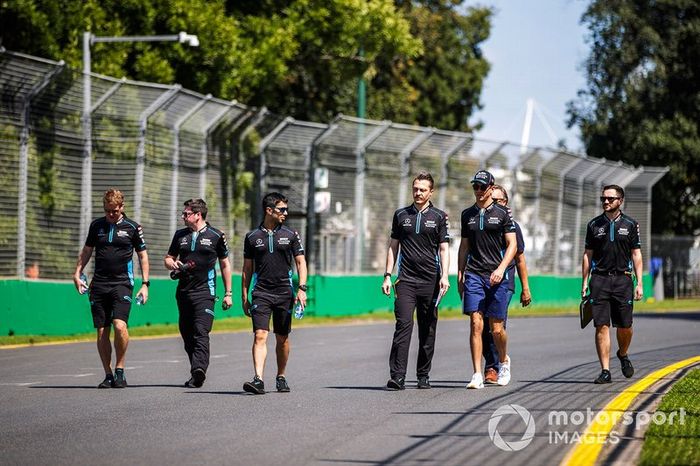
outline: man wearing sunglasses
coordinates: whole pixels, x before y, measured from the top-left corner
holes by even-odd
[[[231,267],[228,259],[229,249],[224,233],[210,225],[206,220],[208,209],[206,202],[202,199],[190,199],[184,202],[184,208],[181,215],[185,228],[176,231],[164,260],[165,267],[173,273],[170,275],[178,279],[176,297],[179,313],[179,328],[190,363],[190,379],[183,385],[188,388],[200,388],[204,383],[210,359],[210,345],[209,334],[212,329],[215,314],[216,286],[216,262],[218,261],[225,290],[222,305],[223,310],[228,310],[232,305],[232,296]]]
[[[621,211],[621,206],[624,201],[624,189],[616,185],[608,185],[603,188],[600,199],[604,212],[590,221],[586,228],[585,247],[582,262],[582,298],[586,297],[589,289],[595,328],[595,344],[602,372],[593,382],[597,384],[611,383],[611,375],[609,368],[610,346],[610,321],[616,329],[616,335],[619,349],[616,354],[621,364],[621,371],[626,378],[630,378],[634,373],[634,368],[628,356],[628,351],[632,338],[633,300],[641,300],[643,296],[642,274],[643,268],[639,230],[639,224]],[[633,271],[637,281],[636,287],[633,283]]]
[[[270,329],[270,317],[273,322],[273,328],[276,338],[276,351],[277,365],[276,388],[278,392],[289,392],[290,388],[286,379],[286,367],[290,351],[289,334],[291,330],[292,309],[298,302],[304,307],[306,306],[307,270],[303,247],[299,234],[294,230],[284,226],[288,213],[288,199],[280,193],[274,191],[264,196],[262,203],[264,218],[258,228],[246,234],[244,242],[244,260],[242,270],[242,305],[245,315],[251,317],[254,334],[252,352],[255,376],[251,382],[244,382],[243,391],[254,394],[265,394],[263,373],[267,352],[267,340]],[[299,282],[297,293],[294,292],[292,279],[293,275],[293,262],[296,266]],[[252,301],[249,300],[250,285],[253,278]]]
[[[77,291],[85,294],[87,286],[81,276],[95,249],[96,258],[93,279],[88,289],[94,326],[97,330],[97,347],[105,373],[105,378],[97,388],[127,388],[127,382],[124,374],[125,356],[129,340],[127,325],[131,307],[134,283],[133,270],[133,253],[136,249],[142,275],[142,284],[138,293],[143,299],[144,304],[148,301],[149,273],[149,262],[142,227],[124,214],[124,197],[121,191],[111,188],[104,192],[103,201],[105,216],[94,220],[90,225],[87,238],[79,256],[73,278]],[[114,346],[116,357],[114,375],[111,368],[112,345],[110,341],[110,326],[114,327]]]
[[[463,313],[470,316],[470,346],[474,373],[467,387],[471,389],[481,389],[485,385],[481,371],[482,347],[482,333],[484,329],[484,317],[488,317],[490,330],[498,349],[500,366],[497,383],[503,386],[510,382],[510,358],[507,354],[507,337],[504,325],[510,298],[509,281],[513,278],[506,270],[516,255],[516,236],[512,218],[508,210],[494,202],[491,198],[494,184],[494,177],[489,171],[479,170],[471,181],[476,203],[472,206],[464,210],[461,215],[461,239],[458,256],[458,287],[463,300]]]

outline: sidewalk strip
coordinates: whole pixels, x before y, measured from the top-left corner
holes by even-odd
[[[560,466],[590,466],[594,465],[604,445],[603,439],[606,439],[617,422],[623,415],[638,395],[667,375],[691,365],[700,362],[700,355],[675,363],[658,370],[646,376],[623,391],[603,408],[600,413],[608,414],[604,416],[597,415],[581,436],[581,443],[574,447],[561,462]]]

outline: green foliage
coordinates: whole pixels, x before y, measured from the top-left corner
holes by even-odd
[[[640,458],[639,464],[643,466],[658,465],[681,465],[700,464],[700,399],[698,395],[700,391],[700,369],[694,369],[673,386],[663,399],[656,412],[663,412],[668,416],[672,413],[677,412],[674,423],[651,424],[646,434]],[[679,416],[682,408],[686,412],[681,423]]]
[[[579,92],[579,99],[569,104],[570,126],[579,125],[589,155],[637,164],[668,165],[672,171],[654,188],[652,200],[653,216],[652,232],[657,233],[693,234],[700,231],[700,71],[697,65],[700,61],[700,5],[692,0],[638,1],[627,0],[614,2],[592,1],[583,18],[590,31],[591,54],[587,61],[588,89]]]

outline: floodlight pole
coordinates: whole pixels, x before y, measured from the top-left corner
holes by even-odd
[[[183,31],[177,34],[165,35],[135,36],[96,36],[87,30],[83,35],[83,112],[82,116],[83,134],[83,150],[80,221],[80,238],[85,238],[92,217],[91,206],[92,174],[92,119],[91,68],[91,46],[95,43],[136,42],[160,42],[165,41],[178,42],[195,47],[199,46],[198,36],[189,34]]]

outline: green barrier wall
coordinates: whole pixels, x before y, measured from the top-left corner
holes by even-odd
[[[87,296],[78,294],[71,282],[57,282],[2,280],[0,284],[0,294],[5,297],[0,305],[0,335],[67,335],[94,331]],[[389,312],[393,310],[393,299],[381,293],[382,276],[309,276],[309,300],[306,315],[327,316],[346,316],[372,312]],[[143,306],[132,306],[129,325],[134,326],[177,322],[178,314],[174,296],[176,281],[161,279],[152,279],[148,303]],[[579,302],[580,277],[531,276],[529,280],[534,305],[569,306],[575,309]],[[243,315],[240,304],[240,275],[233,275],[234,308],[225,312],[221,309],[221,300],[215,304],[216,319]],[[461,308],[461,302],[456,290],[456,277],[451,277],[452,287],[441,303],[441,308]],[[650,276],[644,275],[645,292],[650,296],[652,289]],[[520,289],[518,282],[512,305],[517,305]],[[217,287],[219,297],[223,295],[223,286],[219,277]]]

